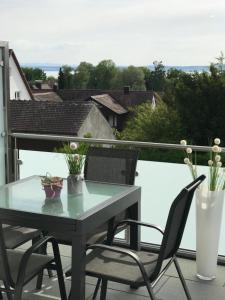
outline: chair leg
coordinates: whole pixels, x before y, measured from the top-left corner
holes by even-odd
[[[39,290],[42,288],[43,279],[43,275],[44,271],[42,270],[38,275],[36,285],[36,289]]]
[[[55,277],[54,276],[53,271],[49,268],[47,270],[49,278]]]
[[[92,299],[94,300],[97,296],[98,292],[101,282],[101,278],[98,278],[98,279],[94,292]]]
[[[153,292],[152,286],[151,286],[149,282],[144,282],[146,283],[146,287],[147,289],[151,300],[156,300],[156,298]]]
[[[11,292],[10,287],[7,283],[7,282],[4,281],[5,290],[6,296],[7,294],[7,299],[10,300],[16,299],[14,298],[13,298],[12,294],[12,290]]]
[[[67,300],[67,297],[65,285],[63,272],[61,260],[58,245],[53,245],[54,256],[55,258],[56,268],[58,279],[59,286],[61,298],[63,300]]]
[[[104,279],[102,279],[102,284],[101,289],[100,300],[105,300],[106,299],[107,285],[108,281]]]
[[[57,266],[57,273],[59,286],[61,298],[63,300],[67,300],[67,297],[65,285],[64,278],[62,270],[63,269],[59,266],[58,268]]]
[[[189,291],[184,278],[182,273],[178,262],[176,258],[174,258],[174,263],[178,274],[180,279],[185,292],[186,296],[188,300],[192,300],[191,296],[190,295]]]

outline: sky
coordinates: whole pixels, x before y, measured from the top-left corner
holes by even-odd
[[[218,57],[221,51],[225,51],[225,0],[219,0],[81,0],[0,0],[0,40],[9,41],[9,46],[14,49],[20,63],[78,64],[82,61],[87,61],[95,64],[104,59],[111,59],[119,66],[133,65],[138,66],[152,64],[155,60],[162,61],[164,65],[208,65]]]

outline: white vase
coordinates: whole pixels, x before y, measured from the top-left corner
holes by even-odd
[[[203,280],[211,280],[216,278],[217,262],[220,234],[222,217],[224,197],[224,191],[209,191],[207,186],[201,184],[201,187],[196,190],[196,255],[197,273],[197,277]]]

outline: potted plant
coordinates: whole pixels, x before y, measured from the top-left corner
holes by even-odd
[[[225,184],[225,170],[222,166],[222,161],[220,153],[221,151],[220,142],[220,138],[215,138],[214,143],[209,153],[208,168],[208,184],[202,184],[196,191],[196,253],[197,275],[201,280],[211,280],[216,277],[217,261],[219,242],[223,208]],[[196,179],[198,175],[197,173],[196,156],[195,157],[195,163],[193,163],[192,152],[192,148],[187,146],[185,151],[186,155],[184,162],[190,169],[193,179]],[[185,146],[187,145],[187,141],[183,140],[180,143]]]
[[[87,144],[83,143],[79,143],[79,144],[72,142],[71,143],[67,142],[69,143],[64,143],[62,147],[58,149],[57,148],[57,152],[61,152],[64,153],[65,158],[68,168],[69,174],[67,178],[68,193],[70,194],[74,194],[81,193],[82,191],[82,184],[79,183],[82,179],[81,174],[84,164],[85,160],[85,156],[87,152],[89,146]]]
[[[45,191],[46,199],[58,199],[60,198],[61,190],[63,186],[63,180],[61,177],[53,176],[52,176],[48,173],[45,175],[47,176],[41,177],[41,183],[44,190]]]

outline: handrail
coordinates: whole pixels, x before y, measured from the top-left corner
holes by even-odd
[[[121,145],[132,146],[144,148],[150,148],[178,150],[184,150],[188,147],[192,147],[192,150],[204,152],[210,151],[211,147],[207,146],[187,145],[186,146],[179,144],[162,143],[148,142],[133,141],[121,140],[105,139],[87,138],[70,136],[62,135],[37,134],[22,133],[12,133],[8,135],[16,139],[33,139],[37,140],[60,141],[64,141],[85,142],[99,144]],[[225,152],[225,148],[222,148],[222,152]]]

